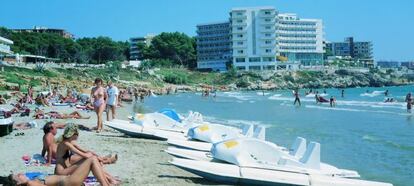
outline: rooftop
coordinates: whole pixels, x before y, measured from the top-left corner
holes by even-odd
[[[5,43],[11,45],[15,43],[13,41],[6,38],[0,36],[0,42]]]

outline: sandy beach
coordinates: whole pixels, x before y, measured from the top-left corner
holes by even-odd
[[[206,185],[214,184],[202,178],[177,168],[167,162],[173,157],[162,151],[167,148],[167,143],[163,141],[133,138],[129,137],[105,127],[105,131],[101,133],[82,131],[80,133],[78,144],[85,148],[93,151],[102,156],[113,153],[117,153],[119,157],[118,161],[114,164],[105,166],[106,170],[113,175],[118,176],[122,181],[122,185]],[[24,130],[15,130],[10,134],[0,138],[0,176],[5,176],[9,175],[11,170],[15,173],[22,172],[45,172],[52,174],[54,170],[54,166],[26,166],[22,160],[22,156],[27,155],[40,154],[42,147],[43,125],[49,120],[35,120],[39,125],[35,128]],[[90,127],[96,126],[96,114],[93,112],[80,111],[84,115],[92,116],[90,119],[81,119],[77,120],[71,119],[54,121],[62,123],[72,122]],[[127,119],[131,106],[126,103],[124,107],[118,109],[118,118],[123,119]],[[54,110],[66,113],[70,113],[76,109],[68,107],[45,107],[45,111]],[[15,123],[33,121],[32,117],[13,117]],[[62,134],[64,130],[59,130],[56,138]],[[14,136],[22,131],[25,135]],[[5,105],[0,105],[0,107],[9,107]]]

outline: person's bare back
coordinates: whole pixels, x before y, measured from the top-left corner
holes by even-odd
[[[45,134],[43,137],[43,144],[42,155],[47,161],[46,165],[50,165],[52,163],[52,159],[56,159],[57,143],[56,145],[55,140],[54,136],[55,136],[57,132],[57,128],[54,124],[53,122],[50,122],[46,123],[43,129]]]

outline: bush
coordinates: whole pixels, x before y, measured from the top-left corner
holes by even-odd
[[[349,75],[349,72],[347,70],[343,69],[338,69],[340,70],[336,70],[335,73],[339,75],[344,76]]]
[[[27,81],[19,77],[14,74],[11,74],[6,77],[6,82],[13,83],[20,85],[26,84],[27,82]]]
[[[165,75],[164,76],[164,81],[168,83],[175,84],[186,84],[188,81],[188,79],[186,75],[180,74],[169,73]]]
[[[45,72],[44,70],[44,75],[47,77],[57,77],[58,76],[57,73],[47,70]]]
[[[242,88],[248,88],[246,87],[250,86],[250,84],[246,78],[241,78],[238,82],[237,80],[236,86]]]
[[[294,78],[292,76],[288,75],[284,75],[283,78],[285,81],[294,82],[295,82]]]

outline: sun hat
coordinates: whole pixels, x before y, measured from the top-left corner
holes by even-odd
[[[70,123],[66,125],[63,135],[64,138],[69,138],[76,134],[78,134],[78,125],[77,125],[73,123]]]

